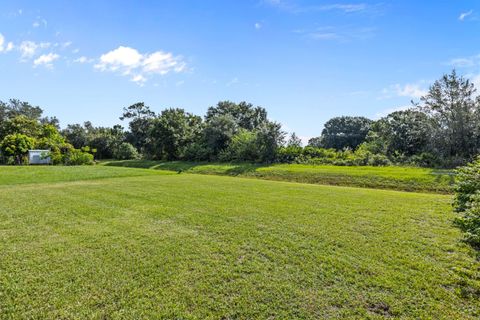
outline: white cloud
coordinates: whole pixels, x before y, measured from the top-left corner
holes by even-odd
[[[160,51],[158,51],[144,57],[143,66],[144,71],[152,73],[157,73],[162,75],[166,74],[171,71],[180,72],[184,71],[185,67],[185,63],[179,59],[174,57],[171,53],[167,53]]]
[[[104,54],[100,57],[100,62],[94,67],[102,71],[114,71],[121,70],[125,74],[129,74],[131,70],[138,67],[143,57],[137,50],[132,48],[120,46],[116,49]]]
[[[22,41],[19,46],[18,49],[20,50],[21,54],[21,58],[24,59],[31,58],[37,53],[38,49],[45,49],[49,47],[51,45],[48,42],[36,43],[32,41]]]
[[[421,81],[416,83],[408,83],[403,85],[399,84],[395,84],[383,89],[380,97],[378,97],[379,100],[388,99],[395,97],[408,97],[414,99],[418,99],[423,96],[427,94],[427,90],[425,87],[426,81]]]
[[[460,21],[464,21],[465,19],[466,18],[471,15],[472,15],[473,11],[474,10],[469,10],[468,12],[464,12],[460,14],[458,18]]]
[[[395,88],[396,92],[398,96],[415,98],[419,98],[427,94],[427,90],[423,88],[419,87],[421,86],[417,84],[406,84],[402,86],[396,83]]]
[[[5,40],[5,38],[0,32],[0,52],[7,52],[12,50],[13,48],[13,44],[12,42],[8,42],[7,44]],[[5,47],[5,43],[6,43],[6,45]]]
[[[35,28],[37,28],[41,25],[40,24],[38,21],[34,21],[36,22],[33,22],[32,26]]]
[[[262,28],[262,24],[258,22],[254,24],[255,29],[259,30],[260,29]]]
[[[6,47],[5,50],[7,52],[8,52],[14,49],[15,46],[14,46],[13,42],[8,42]]]
[[[145,83],[148,79],[148,76],[154,74],[164,75],[170,72],[182,72],[186,69],[186,65],[180,57],[176,57],[171,53],[161,51],[157,51],[150,54],[143,54],[133,48],[121,46],[120,47],[104,54],[100,57],[99,61],[94,67],[101,71],[119,72],[121,74],[127,76],[131,76],[131,80],[136,83],[141,84]]]
[[[139,74],[140,75],[136,75],[132,77],[131,81],[132,81],[140,85],[141,86],[145,85],[144,84],[147,80],[143,75]]]
[[[57,60],[60,56],[57,54],[53,53],[50,53],[39,56],[37,59],[34,60],[34,66],[41,66],[41,65],[45,66],[49,68],[53,67],[53,61]]]
[[[90,63],[94,61],[93,59],[87,58],[86,56],[82,56],[72,61],[74,62],[83,64],[84,63]]]

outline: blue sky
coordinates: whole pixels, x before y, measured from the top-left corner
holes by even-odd
[[[375,118],[407,105],[425,92],[431,82],[454,68],[480,85],[480,1],[337,1],[278,0],[132,1],[53,1],[0,1],[0,100],[18,98],[42,107],[47,115],[59,117],[62,125],[90,120],[96,125],[112,125],[117,123],[123,107],[142,100],[157,112],[166,107],[180,107],[202,116],[208,107],[221,100],[248,101],[267,108],[270,117],[282,123],[286,131],[294,131],[304,139],[319,135],[325,121],[337,115],[362,115]]]

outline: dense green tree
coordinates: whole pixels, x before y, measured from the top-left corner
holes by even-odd
[[[201,117],[188,113],[184,109],[176,108],[170,108],[161,112],[160,116],[155,119],[149,135],[154,145],[154,156],[159,159],[176,160],[181,159],[185,152],[186,147],[190,144],[199,140],[201,133],[201,127],[202,121]]]
[[[275,161],[278,148],[284,143],[285,137],[285,133],[282,129],[280,123],[267,121],[262,124],[256,131],[256,147],[258,150],[259,157],[258,162],[262,162],[267,163]]]
[[[28,150],[32,149],[35,145],[35,139],[26,135],[19,133],[12,134],[6,135],[0,143],[0,149],[4,157],[13,157],[15,164],[22,164],[26,162],[26,157]]]
[[[333,148],[339,150],[347,148],[354,149],[364,142],[369,131],[373,121],[364,117],[341,116],[343,117],[336,117],[329,120],[325,123],[321,138],[322,147],[327,148]]]
[[[239,131],[239,127],[232,115],[228,114],[224,114],[209,118],[206,122],[203,131],[203,138],[206,146],[212,151],[213,155],[216,155],[227,147],[231,141],[233,136]]]
[[[16,115],[15,117],[7,119],[0,124],[0,138],[1,138],[7,135],[16,134],[21,134],[26,135],[32,137],[37,137],[41,132],[42,127],[40,122],[36,119],[30,118],[24,115]]]
[[[433,125],[431,119],[425,113],[411,109],[409,110],[393,112],[380,120],[372,126],[372,131],[375,131],[384,145],[385,149],[388,154],[392,154],[396,153],[410,156],[428,151]]]
[[[125,141],[125,133],[122,126],[118,125],[111,127],[94,127],[91,122],[87,121],[82,125],[77,124],[68,125],[66,129],[61,132],[66,138],[68,142],[78,149],[89,147],[94,152],[97,159],[109,159],[114,158],[114,152],[119,145]]]
[[[259,106],[255,107],[250,103],[244,102],[236,103],[229,101],[220,101],[216,106],[208,108],[205,120],[207,123],[213,118],[224,115],[224,116],[229,115],[237,124],[241,128],[248,130],[253,130],[258,128],[263,123],[267,122],[267,113],[265,109]]]
[[[79,149],[83,147],[88,146],[89,139],[87,130],[85,125],[77,124],[70,124],[63,130],[62,131],[62,135],[66,137],[66,138],[74,147]]]
[[[233,136],[231,141],[227,149],[222,152],[220,159],[226,161],[247,161],[254,162],[258,161],[260,157],[259,153],[259,149],[257,147],[257,137],[256,132],[247,130],[242,128],[238,133]]]

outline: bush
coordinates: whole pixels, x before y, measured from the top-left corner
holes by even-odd
[[[213,154],[214,155],[213,149],[209,147],[202,143],[196,142],[189,144],[185,149],[183,153],[183,158],[184,160],[193,161],[199,161],[214,160]]]
[[[233,136],[232,140],[229,145],[225,150],[220,153],[220,161],[249,161],[253,162],[258,161],[260,157],[258,151],[258,147],[256,143],[256,134],[253,132],[245,130],[240,130],[240,132]]]
[[[73,149],[68,151],[69,152],[65,154],[63,162],[66,165],[92,165],[94,162],[94,158],[92,154],[84,152],[78,149]]]
[[[454,204],[455,210],[462,215],[455,220],[456,223],[465,234],[464,240],[474,246],[480,249],[480,158],[464,167],[455,170],[457,174],[455,186],[455,197]]]
[[[137,149],[131,144],[127,142],[124,142],[120,144],[113,150],[113,157],[118,160],[131,160],[138,159],[139,155]]]

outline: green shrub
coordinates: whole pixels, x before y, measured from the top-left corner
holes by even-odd
[[[84,152],[78,149],[72,149],[67,152],[64,157],[63,164],[66,165],[92,165],[94,162],[94,158],[92,154]]]
[[[137,149],[131,144],[127,142],[124,142],[120,144],[113,150],[113,155],[115,159],[120,160],[131,160],[138,159],[139,155]]]
[[[477,160],[465,166],[456,170],[457,176],[455,186],[455,196],[454,205],[455,209],[461,216],[456,219],[456,223],[465,234],[465,241],[480,249],[480,156]]]

